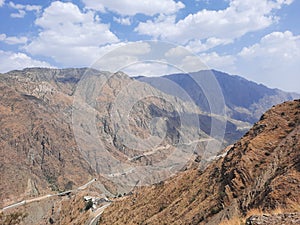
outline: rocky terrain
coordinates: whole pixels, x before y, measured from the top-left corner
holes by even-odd
[[[300,224],[300,214],[298,213],[287,213],[285,214],[269,215],[253,216],[249,217],[246,221],[246,225],[256,225],[265,224],[269,225],[286,224],[292,225],[296,224]]]
[[[299,211],[300,172],[299,168],[300,150],[300,100],[280,104],[267,111],[246,135],[239,141],[233,145],[226,155],[210,165],[204,171],[197,169],[185,171],[173,178],[150,187],[136,189],[132,195],[120,201],[116,201],[106,209],[99,223],[101,224],[222,224],[235,224],[230,221],[235,218],[243,218],[252,209],[260,209],[266,213],[281,207],[286,212]]]
[[[209,138],[211,118],[192,105],[158,91],[150,86],[140,82],[134,82],[135,87],[131,90],[130,85],[134,81],[124,74],[120,73],[113,76],[110,73],[84,69],[55,69],[32,68],[19,71],[12,71],[0,76],[1,95],[0,108],[1,115],[0,120],[1,169],[2,181],[0,186],[1,192],[1,202],[3,206],[26,197],[50,192],[67,190],[80,185],[101,173],[97,160],[98,155],[99,143],[95,143],[93,134],[90,133],[89,123],[85,119],[96,116],[96,128],[101,137],[101,143],[105,149],[109,149],[110,153],[119,160],[127,162],[129,157],[133,164],[145,165],[160,160],[172,150],[169,146],[176,144],[190,143],[201,138]],[[162,140],[157,147],[156,155],[148,153],[147,157],[141,156],[141,152],[133,149],[137,147],[128,148],[123,144],[124,131],[129,128],[139,139],[144,139],[152,134]],[[226,125],[224,146],[243,133],[248,125],[239,121],[231,119],[224,125],[220,118],[214,118],[222,129]],[[80,105],[78,99],[83,97],[90,100],[88,107],[97,110],[97,115],[85,111],[76,110]],[[125,104],[133,103],[132,110],[128,112],[121,108],[116,109],[116,100]],[[102,84],[89,79],[82,79],[87,70],[91,78],[96,74],[98,80],[105,81],[103,86],[96,86]],[[129,123],[129,127],[118,127],[117,123],[125,124],[123,113],[129,113]],[[198,155],[205,146],[205,142],[195,147],[195,151]],[[89,95],[88,91],[96,93],[97,88],[102,88],[101,94],[96,97]],[[179,131],[180,122],[179,117],[186,121]],[[118,110],[119,114],[112,117],[111,110]],[[155,124],[161,127],[161,131],[152,129]],[[132,98],[130,96],[140,97],[148,94],[144,99]],[[80,92],[80,87],[87,87],[83,85],[88,85],[88,88]],[[152,118],[166,118],[164,122]],[[163,138],[163,129],[167,129],[165,138]],[[149,145],[147,150],[153,151],[153,146]],[[74,119],[74,111],[79,113]],[[199,121],[193,121],[199,117],[203,118]],[[200,124],[202,130],[198,133]],[[119,101],[118,97],[124,95]],[[81,121],[74,123],[76,119]],[[81,144],[85,146],[83,151]],[[147,142],[152,143],[153,139]],[[118,121],[113,121],[114,117]],[[80,137],[76,139],[76,134]]]
[[[178,222],[182,224],[205,223],[209,221],[218,222],[222,219],[246,213],[248,209],[260,206],[267,209],[287,204],[281,198],[283,192],[293,201],[298,199],[294,192],[299,187],[297,177],[299,168],[292,163],[291,159],[297,159],[299,126],[298,102],[283,104],[268,112],[241,141],[221,152],[220,150],[244,134],[250,123],[221,115],[210,114],[190,102],[162,92],[146,83],[137,81],[120,72],[114,74],[86,69],[57,69],[31,68],[0,75],[0,137],[1,161],[0,207],[15,206],[0,213],[0,221],[5,224],[17,224],[21,221],[25,224],[82,224],[95,216],[90,210],[85,211],[86,203],[82,196],[92,194],[96,196],[104,192],[109,196],[127,196],[114,200],[113,206],[106,210],[102,220],[104,224],[157,223],[163,218],[166,224]],[[224,130],[224,141],[222,134],[210,132],[213,128],[216,132]],[[140,188],[139,185],[149,185],[155,183],[151,188]],[[213,165],[208,164],[214,159],[218,159]],[[174,178],[166,179],[180,171]],[[133,194],[128,191],[135,187]],[[283,150],[288,146],[290,151]],[[265,189],[266,185],[272,189]]]

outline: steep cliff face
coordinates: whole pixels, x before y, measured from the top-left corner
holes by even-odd
[[[296,100],[278,105],[267,111],[246,135],[239,141],[231,147],[227,154],[213,163],[204,172],[197,169],[183,172],[174,178],[150,187],[136,189],[133,195],[122,200],[114,202],[103,214],[100,224],[218,224],[223,221],[238,216],[244,216],[250,209],[259,208],[265,211],[269,211],[279,207],[288,211],[294,211],[299,201],[300,181],[300,172],[299,168],[300,162],[300,101]]]

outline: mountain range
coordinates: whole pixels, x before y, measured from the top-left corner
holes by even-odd
[[[212,71],[205,71],[189,74],[177,74],[165,76],[160,79],[156,77],[148,78],[139,77],[134,79],[121,72],[113,73],[85,68],[56,69],[38,68],[30,68],[0,74],[0,116],[1,179],[0,190],[1,208],[9,208],[8,213],[21,208],[25,213],[25,224],[46,224],[56,220],[59,224],[82,223],[82,218],[91,218],[87,212],[81,210],[85,203],[82,199],[83,195],[103,193],[110,197],[130,193],[134,186],[137,191],[129,198],[133,203],[115,201],[105,212],[103,219],[104,224],[113,224],[119,211],[124,216],[120,222],[133,223],[148,221],[155,223],[166,216],[166,223],[182,215],[187,224],[198,223],[205,221],[220,221],[221,215],[230,218],[245,213],[249,209],[261,206],[267,209],[287,203],[278,204],[276,194],[281,192],[269,192],[270,205],[263,205],[270,184],[283,185],[276,179],[289,179],[295,171],[297,177],[297,161],[299,145],[298,130],[299,120],[298,116],[299,102],[295,101],[278,106],[261,117],[261,113],[277,103],[299,97],[299,95],[265,87],[246,80],[240,77],[213,71],[217,86],[204,85],[209,83]],[[77,207],[72,218],[68,215],[68,210],[56,211],[60,207]],[[178,88],[169,88],[168,83],[160,82],[167,79]],[[154,198],[160,193],[164,193],[161,203]],[[0,218],[10,218],[5,210]],[[293,191],[290,195],[292,200],[298,200]],[[282,153],[285,148],[291,148],[291,152]],[[136,213],[137,217],[132,216],[126,209]],[[149,188],[137,188],[141,186],[154,185]],[[275,163],[272,170],[264,170]],[[57,195],[66,192],[72,196]],[[183,214],[185,209],[189,209],[191,213]],[[264,160],[261,156],[271,156]],[[255,127],[248,131],[253,123]],[[39,211],[33,211],[40,205]],[[263,181],[256,181],[259,176]],[[292,190],[298,187],[291,185]],[[178,212],[177,206],[183,210]],[[235,144],[245,134],[244,138]],[[227,147],[234,143],[234,147]]]
[[[289,93],[276,89],[272,89],[267,87],[262,84],[258,84],[236,75],[230,75],[226,73],[214,70],[205,70],[197,72],[167,75],[160,77],[155,76],[151,77],[135,77],[139,80],[148,83],[158,89],[169,94],[176,96],[185,100],[192,100],[198,107],[204,111],[211,112],[210,105],[213,103],[209,103],[207,99],[207,95],[213,95],[214,88],[220,88],[222,95],[217,97],[223,97],[226,108],[226,113],[229,117],[240,121],[247,122],[252,124],[258,121],[261,115],[269,108],[284,101],[299,98],[299,94],[295,93]],[[187,98],[179,92],[174,90],[173,86],[168,84],[170,81],[175,83],[187,93],[190,98]],[[216,84],[211,84],[205,80],[210,76],[214,76]],[[205,93],[205,88],[203,84],[211,85],[212,91]]]

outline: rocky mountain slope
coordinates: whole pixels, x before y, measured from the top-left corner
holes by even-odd
[[[202,71],[186,74],[173,74],[160,77],[137,77],[137,79],[150,84],[162,91],[179,97],[184,99],[184,96],[179,92],[174,91],[172,87],[167,84],[171,81],[180,86],[183,90],[187,92],[196,105],[205,111],[210,111],[210,106],[205,95],[205,87],[200,87],[201,82],[205,81],[206,77],[214,74],[216,80],[220,86],[227,108],[227,115],[232,118],[253,124],[257,121],[264,112],[271,107],[284,101],[300,98],[300,95],[295,93],[289,93],[276,89],[271,89],[263,85],[245,79],[239,76],[235,76],[227,74],[226,73],[214,70],[207,71]]]
[[[66,86],[61,88],[52,77],[55,73],[59,76],[60,71],[56,70],[53,74],[46,70],[41,73],[37,73],[32,70],[24,70],[0,76],[0,88],[1,92],[0,109],[0,129],[1,169],[0,167],[1,178],[0,193],[1,204],[7,205],[11,202],[32,196],[55,191],[70,189],[83,183],[92,178],[95,174],[91,167],[84,159],[78,150],[70,125],[70,116],[72,100],[69,94],[72,91]],[[73,69],[72,74],[80,73],[81,72]]]
[[[210,165],[204,171],[197,169],[185,171],[173,178],[150,187],[139,188],[135,190],[133,194],[119,201],[115,201],[111,206],[106,209],[100,220],[100,224],[216,224],[223,223],[237,217],[243,217],[252,209],[258,209],[269,212],[279,207],[287,212],[299,211],[300,170],[300,100],[295,100],[278,105],[267,111],[246,135],[232,146],[226,155]]]
[[[1,173],[0,196],[2,207],[27,198],[44,194],[72,189],[81,185],[95,177],[111,176],[115,174],[118,178],[130,172],[120,166],[123,162],[127,166],[147,166],[165,159],[176,147],[182,146],[186,149],[190,149],[187,156],[192,158],[201,153],[207,144],[215,139],[199,129],[198,117],[202,113],[190,104],[163,93],[144,83],[135,81],[122,73],[113,74],[94,70],[80,69],[58,69],[31,68],[0,75],[0,125]],[[239,122],[232,120],[227,122],[238,132]],[[142,143],[138,146],[132,146],[138,141]],[[103,160],[106,154],[111,160]],[[206,139],[198,144],[200,138]]]

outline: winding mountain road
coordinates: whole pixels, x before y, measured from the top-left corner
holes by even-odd
[[[108,203],[103,206],[97,209],[94,213],[95,214],[94,218],[90,221],[89,225],[96,225],[100,215],[104,212],[105,208],[106,208],[112,203]]]
[[[95,178],[85,184],[81,186],[76,189],[70,190],[55,194],[49,194],[35,198],[21,201],[19,202],[14,203],[5,207],[0,210],[0,212],[2,212],[9,209],[24,205],[28,203],[30,203],[46,199],[51,197],[58,196],[62,196],[66,194],[68,194],[72,192],[84,190],[86,188],[98,179]]]

